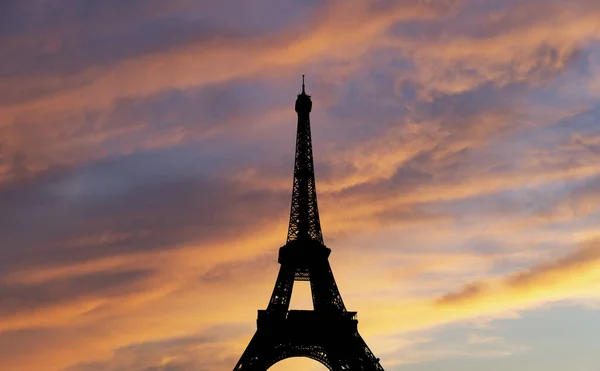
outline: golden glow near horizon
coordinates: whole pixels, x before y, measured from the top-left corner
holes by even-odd
[[[231,370],[256,329],[256,309],[265,309],[278,271],[277,250],[285,241],[291,192],[296,118],[293,105],[304,73],[313,104],[311,117],[318,197],[325,242],[332,250],[330,261],[346,307],[358,311],[360,332],[387,371],[488,370],[598,371],[600,339],[600,129],[600,2],[589,0],[424,1],[368,2],[355,0],[319,2],[286,1],[224,2],[137,0],[122,2],[49,2],[9,2],[0,9],[4,19],[0,42],[0,369],[12,371],[58,371]],[[318,371],[324,367],[311,360],[289,358],[271,370]],[[299,307],[310,305],[306,291],[291,300]]]

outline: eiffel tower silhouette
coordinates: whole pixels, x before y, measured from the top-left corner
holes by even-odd
[[[278,261],[281,266],[267,310],[258,310],[257,330],[233,371],[264,371],[281,360],[292,357],[306,357],[316,360],[332,371],[345,370],[383,370],[378,359],[372,353],[358,332],[356,312],[347,312],[336,284],[328,259],[331,250],[324,245],[317,204],[309,113],[312,107],[310,96],[306,94],[303,74],[302,93],[298,95],[295,105],[298,118],[293,187],[290,218],[286,244],[280,248]],[[294,281],[310,281],[314,310],[289,310],[290,302]]]

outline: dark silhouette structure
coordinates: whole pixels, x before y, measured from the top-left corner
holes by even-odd
[[[303,75],[302,93],[298,95],[295,106],[298,118],[293,189],[287,243],[280,248],[278,261],[281,266],[267,310],[258,310],[257,330],[233,371],[264,371],[279,361],[291,357],[307,357],[320,362],[332,371],[349,370],[383,370],[378,359],[372,353],[358,332],[356,312],[347,312],[337,287],[328,259],[331,250],[324,245],[317,204],[309,114],[312,107],[310,96],[306,94]],[[293,286],[295,280],[310,282],[314,310],[288,310]]]

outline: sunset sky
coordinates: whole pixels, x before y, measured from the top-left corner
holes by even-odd
[[[291,193],[296,123],[294,104],[303,73],[314,104],[311,117],[319,207],[326,246],[333,250],[329,260],[347,309],[358,312],[359,330],[386,371],[599,371],[600,350],[600,0],[591,0],[0,0],[0,370],[8,371],[231,371],[255,331],[257,310],[266,308],[278,272],[277,249],[285,243]],[[269,369],[275,371],[322,371],[326,368],[312,360],[287,359]],[[300,281],[292,298],[293,309],[308,309],[309,287]]]

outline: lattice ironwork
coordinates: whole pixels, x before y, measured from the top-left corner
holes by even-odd
[[[378,360],[372,353],[358,332],[355,313],[350,312],[343,316],[333,316],[316,311],[289,311],[288,315],[284,317],[274,316],[266,311],[259,311],[258,329],[233,371],[264,371],[283,359],[294,357],[305,357],[313,359],[321,363],[331,371],[353,370],[374,371],[384,371]]]
[[[298,95],[295,108],[298,115],[298,126],[291,211],[287,242],[279,251],[280,270],[267,309],[258,311],[257,331],[233,371],[264,371],[281,360],[292,357],[308,357],[320,362],[332,371],[352,370],[379,371],[383,369],[358,332],[356,312],[347,312],[335,281],[328,259],[331,250],[324,245],[318,213],[309,117],[312,106],[310,96],[306,95],[303,76],[302,94]],[[289,306],[294,282],[298,281],[310,281],[314,311],[290,311]]]
[[[328,260],[316,261],[310,272],[311,277],[310,282],[314,307],[315,311],[347,312],[336,283]]]
[[[310,114],[312,107],[312,102],[309,95],[305,93],[304,81],[303,80],[302,93],[297,97],[295,108],[298,115],[294,173],[290,218],[287,238],[287,242],[298,240],[312,240],[324,244],[320,223],[317,202],[310,123]]]

